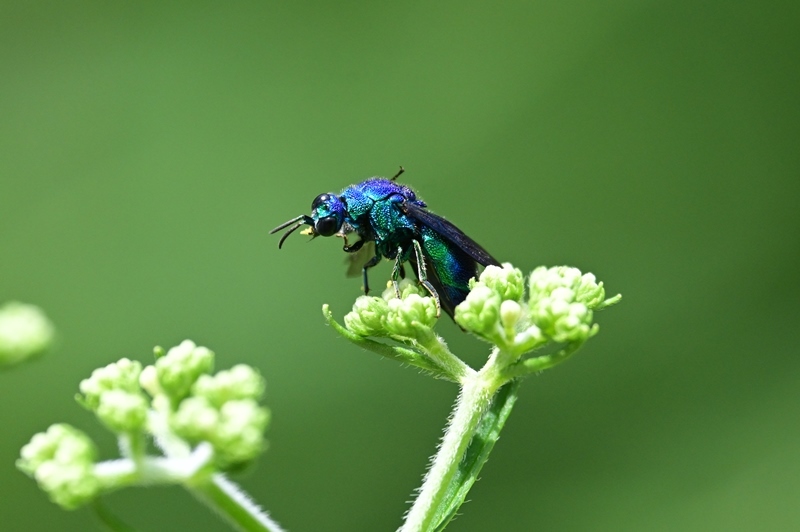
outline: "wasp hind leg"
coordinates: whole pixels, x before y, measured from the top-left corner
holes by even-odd
[[[437,318],[440,317],[441,311],[441,305],[440,296],[433,286],[427,279],[427,272],[420,244],[417,240],[413,240],[413,245],[416,259],[417,269],[417,276],[420,282],[435,300],[437,314]]]
[[[402,263],[403,257],[403,251],[402,246],[397,247],[397,251],[391,277],[396,296],[399,300],[401,298],[401,294],[399,288],[398,278],[405,278],[405,271]]]

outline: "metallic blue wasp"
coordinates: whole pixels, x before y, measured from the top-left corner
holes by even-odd
[[[309,225],[306,233],[312,236],[338,236],[344,239],[343,251],[353,253],[350,273],[361,270],[365,293],[369,292],[367,270],[385,258],[395,261],[391,278],[397,292],[397,280],[405,276],[403,264],[410,261],[419,281],[436,300],[437,308],[443,308],[452,318],[455,307],[465,299],[469,290],[468,281],[477,275],[478,266],[499,265],[498,261],[449,221],[427,210],[427,205],[417,197],[412,189],[395,181],[403,171],[402,167],[392,179],[372,178],[346,188],[338,195],[331,193],[321,194],[314,199],[311,206],[311,216],[301,215],[286,222],[273,229],[270,234],[289,228],[279,241],[279,249],[288,236],[302,226]],[[350,245],[346,237],[354,233],[360,238]]]

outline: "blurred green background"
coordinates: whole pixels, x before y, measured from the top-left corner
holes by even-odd
[[[326,301],[342,317],[360,291],[360,280],[344,278],[341,241],[293,237],[280,252],[268,229],[307,210],[315,195],[406,166],[403,181],[500,259],[524,268],[566,263],[596,273],[611,293],[623,292],[623,304],[598,316],[603,331],[572,362],[524,383],[519,403],[453,530],[800,530],[800,281],[800,104],[800,3],[787,2],[514,2],[496,6],[478,2],[300,3],[212,3],[2,2],[0,10],[0,301],[15,299],[42,305],[59,328],[59,349],[40,360],[1,374],[0,515],[17,530],[90,530],[97,526],[90,511],[62,512],[13,466],[20,447],[52,422],[67,421],[92,434],[107,458],[116,454],[112,437],[72,400],[79,381],[95,368],[127,355],[148,362],[154,345],[171,346],[188,337],[217,351],[219,369],[241,361],[258,366],[268,380],[270,450],[241,484],[291,531],[392,530],[398,525],[440,434],[457,389],[353,348],[325,326],[319,307]],[[139,530],[227,530],[180,488],[128,489],[107,498],[110,507]],[[440,328],[453,349],[476,366],[486,357],[486,347],[443,319]],[[376,287],[389,275],[388,262],[372,274]]]

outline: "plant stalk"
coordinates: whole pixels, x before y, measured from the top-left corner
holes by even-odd
[[[447,496],[448,489],[458,469],[459,465],[484,413],[490,405],[494,394],[502,383],[496,379],[491,367],[487,366],[482,371],[463,377],[463,385],[440,447],[425,478],[418,495],[408,513],[400,532],[418,532],[432,530],[437,524],[435,520],[442,504]]]
[[[269,517],[265,511],[259,507],[240,489],[221,474],[214,474],[205,482],[192,484],[188,489],[199,499],[214,510],[231,524],[239,530],[247,532],[284,532],[283,528]]]

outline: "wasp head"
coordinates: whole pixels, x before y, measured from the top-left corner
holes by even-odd
[[[279,241],[279,249],[288,236],[304,224],[310,226],[307,233],[314,237],[319,236],[332,236],[341,230],[344,221],[346,206],[341,198],[331,193],[325,193],[318,196],[313,200],[311,208],[312,216],[301,215],[282,224],[270,231],[271,234],[289,227]],[[301,233],[306,234],[306,230]]]
[[[334,194],[325,193],[320,195],[315,198],[311,205],[313,225],[313,234],[323,236],[332,236],[341,229],[344,219],[346,207],[345,204],[340,197]]]

